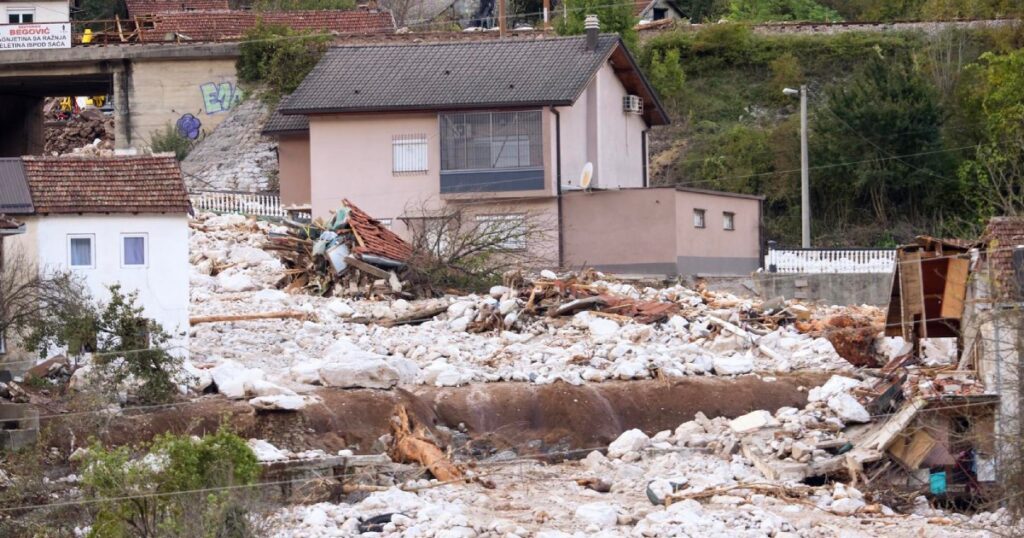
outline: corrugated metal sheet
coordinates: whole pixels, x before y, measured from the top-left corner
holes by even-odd
[[[34,209],[23,164],[20,158],[1,158],[0,163],[0,214],[32,214]]]

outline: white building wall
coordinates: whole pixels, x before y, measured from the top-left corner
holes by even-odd
[[[107,286],[120,283],[123,292],[138,291],[138,302],[144,309],[144,315],[160,323],[166,332],[173,336],[176,354],[187,355],[189,287],[189,232],[187,215],[51,215],[37,218],[37,231],[39,264],[42,271],[70,270],[83,277],[91,294],[98,299],[107,300],[110,296]],[[147,263],[141,267],[123,267],[122,262],[122,234],[147,234]],[[94,264],[92,268],[69,268],[69,239],[70,235],[89,235],[93,236]]]
[[[4,2],[0,4],[0,24],[7,24],[9,20],[8,11],[20,11],[26,9],[30,9],[34,11],[34,23],[68,22],[70,20],[69,13],[69,4],[66,2]]]
[[[600,171],[598,185],[604,189],[617,188],[643,187],[643,132],[646,128],[646,123],[641,115],[623,111],[623,99],[628,93],[610,65],[606,64],[597,74],[597,81],[600,88],[598,108],[600,116],[599,143],[600,153]],[[653,103],[644,103],[645,106],[653,106]]]

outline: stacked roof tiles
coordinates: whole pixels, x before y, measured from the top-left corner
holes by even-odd
[[[190,211],[190,203],[177,162],[173,156],[128,156],[108,158],[22,157],[25,174],[36,213],[65,214],[90,213],[182,213]]]
[[[260,22],[265,25],[281,25],[292,29],[343,34],[368,34],[394,31],[395,25],[391,12],[367,10],[329,11],[288,11],[272,12],[228,11],[215,11],[165,12],[154,15],[152,28],[145,30],[145,39],[149,41],[160,40],[172,35],[179,39],[194,41],[228,41],[240,39]]]
[[[353,252],[361,255],[365,254],[378,256],[401,262],[407,261],[412,255],[412,247],[393,232],[383,226],[348,200],[344,199],[342,204],[349,210],[347,221],[350,228],[356,233],[361,244],[353,249]]]

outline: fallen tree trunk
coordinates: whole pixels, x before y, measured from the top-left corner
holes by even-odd
[[[276,311],[272,312],[241,314],[216,315],[206,316],[196,316],[189,319],[190,325],[195,325],[203,323],[222,322],[244,321],[266,319],[286,319],[309,320],[313,318],[312,314],[304,312],[294,311]]]
[[[463,478],[463,473],[456,465],[452,463],[436,444],[427,439],[422,429],[418,428],[413,431],[408,414],[404,406],[397,406],[396,415],[391,418],[391,425],[394,438],[391,453],[392,460],[403,462],[417,462],[429,470],[437,480],[444,482],[454,481]]]

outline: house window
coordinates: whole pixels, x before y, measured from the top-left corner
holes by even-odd
[[[25,24],[34,22],[34,8],[10,8],[7,10],[8,16],[8,24]]]
[[[68,235],[68,252],[69,266],[76,268],[91,268],[95,267],[94,235]]]
[[[521,214],[498,214],[496,215],[480,215],[476,216],[478,236],[482,239],[483,245],[498,250],[504,250],[509,251],[526,249],[527,233],[525,215]]]
[[[393,173],[397,174],[418,173],[425,173],[428,169],[428,158],[427,139],[425,135],[395,135],[392,141],[393,163]]]
[[[723,229],[730,231],[735,230],[735,214],[732,212],[723,212]]]
[[[543,166],[541,111],[446,113],[440,115],[441,133],[441,167],[443,171],[482,170],[520,168],[538,168]]]
[[[148,263],[148,248],[147,234],[123,234],[121,237],[121,258],[123,267],[145,267]]]
[[[695,228],[705,228],[705,209],[693,209],[693,224]]]

